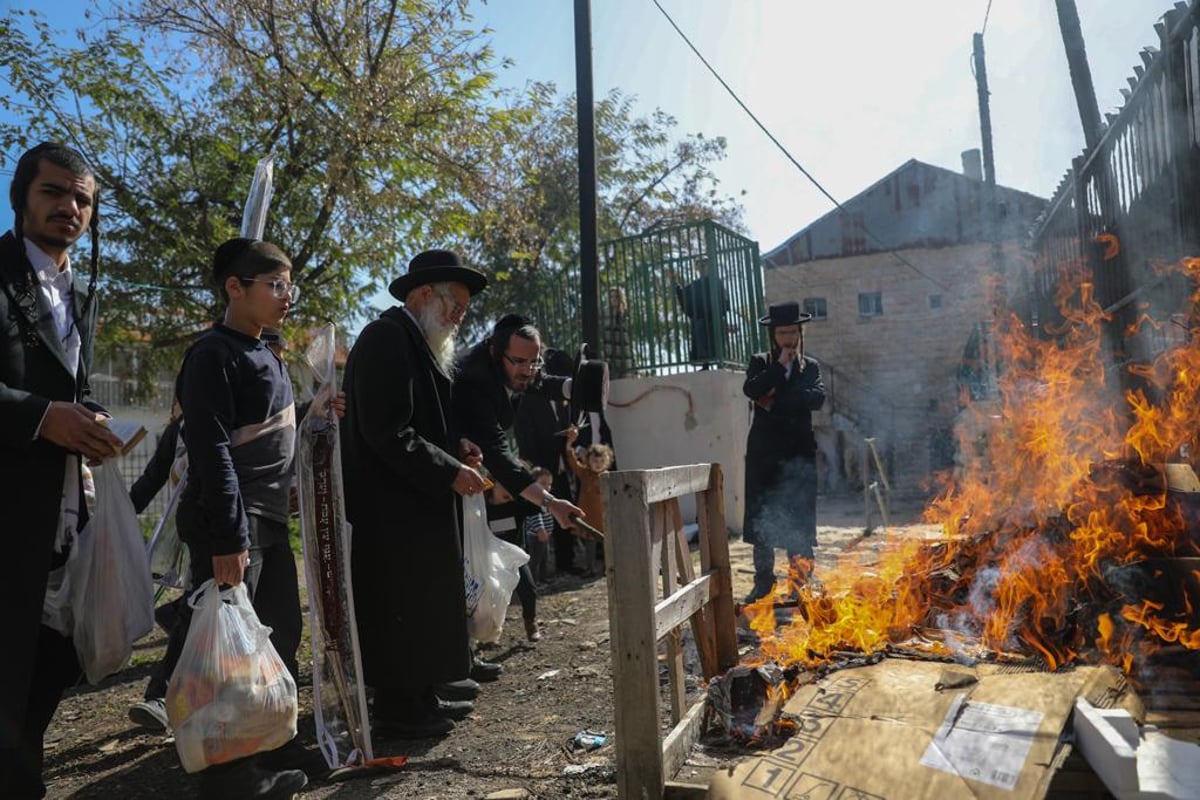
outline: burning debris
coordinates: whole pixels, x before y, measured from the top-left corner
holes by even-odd
[[[1161,672],[1164,664],[1196,662],[1200,652],[1200,485],[1187,458],[1200,443],[1200,329],[1191,328],[1149,365],[1113,366],[1102,343],[1102,328],[1110,319],[1093,299],[1091,284],[1075,277],[1076,293],[1059,292],[1065,324],[1054,340],[1038,339],[1013,316],[998,331],[1002,368],[998,376],[999,412],[990,411],[988,447],[963,465],[925,512],[926,521],[939,524],[944,534],[937,542],[889,539],[877,566],[867,570],[848,560],[822,576],[823,586],[794,579],[785,596],[774,594],[745,609],[761,646],[752,664],[770,662],[779,673],[828,672],[876,654],[949,661],[1019,664],[1055,671],[1074,664],[1113,665],[1133,679]],[[1169,325],[1146,310],[1130,336]],[[1196,284],[1200,259],[1188,259],[1173,267]],[[1136,388],[1111,389],[1117,382]],[[725,716],[741,720],[736,709]]]

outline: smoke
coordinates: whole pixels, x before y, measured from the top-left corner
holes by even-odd
[[[751,522],[760,542],[788,548],[790,552],[812,558],[812,548],[815,544],[815,504],[811,499],[815,497],[817,475],[814,461],[803,456],[781,462],[770,487],[765,490],[760,507],[751,511]]]

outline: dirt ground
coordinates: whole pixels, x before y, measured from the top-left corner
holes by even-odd
[[[307,799],[405,798],[409,800],[482,799],[502,790],[523,789],[530,798],[616,798],[613,706],[605,581],[563,576],[544,586],[538,603],[544,638],[533,646],[525,641],[518,605],[511,606],[501,642],[483,656],[504,665],[505,672],[498,682],[484,685],[473,713],[440,742],[376,739],[376,756],[407,755],[408,765],[394,772],[338,782],[315,780],[300,797]],[[164,650],[165,638],[158,632],[137,645],[132,666],[97,687],[83,687],[68,693],[48,731],[45,774],[51,798],[153,798],[194,796],[194,779],[180,768],[172,738],[145,732],[128,722],[127,707],[139,700],[151,667]],[[818,509],[818,570],[845,552],[859,552],[868,563],[870,552],[882,545],[883,536],[863,537],[863,498],[821,498]],[[709,751],[699,753],[679,774],[680,780],[696,781],[742,754]],[[735,596],[741,598],[751,587],[750,547],[738,540],[730,542]],[[309,668],[302,653],[300,737],[308,744],[314,743]],[[892,525],[904,535],[928,536],[930,528],[916,524],[919,504],[893,504]],[[584,730],[605,732],[610,738],[606,745],[586,753],[570,747],[575,734]],[[698,701],[702,687],[698,680],[689,686],[689,704]]]

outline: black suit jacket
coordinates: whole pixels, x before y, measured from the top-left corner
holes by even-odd
[[[519,453],[522,459],[535,466],[547,468],[555,475],[565,471],[563,464],[565,437],[556,434],[570,426],[568,403],[562,400],[532,395],[522,399],[516,409],[514,426]]]
[[[482,449],[484,465],[496,480],[515,497],[533,482],[532,474],[518,459],[508,441],[508,432],[513,428],[515,417],[514,405],[506,390],[503,368],[491,357],[486,339],[472,348],[458,361],[452,396],[456,420],[464,436],[476,443]],[[562,398],[563,385],[567,378],[543,375],[526,394],[551,398]]]
[[[0,748],[14,745],[7,737],[22,729],[29,689],[35,667],[34,656],[48,574],[54,557],[53,546],[58,527],[67,451],[34,436],[51,401],[80,402],[88,400],[88,382],[98,302],[92,301],[80,323],[81,347],[78,369],[72,372],[52,318],[49,305],[25,254],[24,243],[9,232],[0,237],[0,488],[6,500],[0,538],[5,554],[5,578],[0,581],[0,607],[3,611],[8,645],[0,662]],[[86,281],[76,278],[73,289],[81,308],[87,292]]]

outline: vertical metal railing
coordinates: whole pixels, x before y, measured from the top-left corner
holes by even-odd
[[[633,374],[659,374],[705,366],[744,369],[752,353],[766,348],[765,334],[756,321],[765,314],[761,262],[757,243],[710,220],[650,230],[642,234],[601,242],[601,292],[602,320],[610,289],[620,289],[627,301],[627,321]],[[707,265],[707,278],[701,275],[701,261]]]
[[[1048,336],[1053,334],[1058,315],[1054,298],[1062,271],[1080,265],[1091,268],[1098,302],[1114,314],[1112,345],[1119,358],[1145,357],[1124,333],[1137,309],[1132,297],[1147,301],[1167,302],[1188,295],[1176,286],[1164,286],[1156,298],[1151,290],[1155,264],[1200,254],[1200,28],[1200,0],[1177,4],[1156,26],[1161,48],[1144,50],[1118,114],[1108,114],[1108,128],[1098,144],[1077,160],[1056,192],[1046,217],[1034,232],[1035,298],[1031,312]]]

